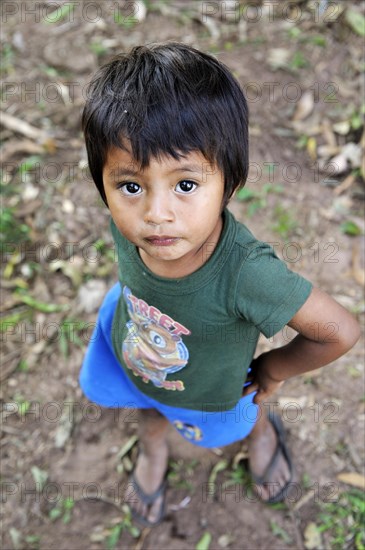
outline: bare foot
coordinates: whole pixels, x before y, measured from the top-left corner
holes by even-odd
[[[265,413],[261,417],[255,426],[248,438],[249,462],[250,470],[256,485],[256,489],[258,494],[263,501],[275,501],[275,497],[283,490],[291,479],[291,470],[281,447],[278,448],[278,435],[276,430]],[[283,500],[285,493],[284,496],[276,501]]]
[[[141,518],[147,520],[148,523],[156,523],[160,519],[161,513],[161,506],[163,505],[164,495],[160,495],[150,504],[143,502],[143,498],[138,492],[138,487],[143,495],[151,495],[157,491],[163,482],[166,473],[168,460],[168,448],[166,442],[159,445],[152,451],[147,454],[145,450],[141,450],[139,454],[134,472],[134,480],[138,486],[137,490],[133,482],[128,483],[125,494],[125,502],[130,505],[132,510],[135,514],[136,519]]]

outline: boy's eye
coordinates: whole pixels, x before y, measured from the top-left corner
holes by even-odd
[[[139,194],[141,191],[141,187],[139,184],[132,182],[127,182],[129,183],[122,184],[120,187],[120,188],[125,195],[132,195]]]
[[[189,180],[183,180],[178,183],[176,187],[176,191],[182,193],[189,193],[195,190],[197,186],[197,184]]]

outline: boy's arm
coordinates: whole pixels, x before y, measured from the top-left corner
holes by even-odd
[[[330,363],[351,349],[360,336],[360,328],[356,319],[344,308],[328,295],[317,288],[313,289],[308,299],[288,324],[299,333],[291,342],[284,346],[264,353],[254,360],[254,376],[253,383],[245,390],[244,395],[257,390],[256,403],[264,401],[281,386],[286,379],[321,367]]]

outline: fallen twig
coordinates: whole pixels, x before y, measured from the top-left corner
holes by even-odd
[[[3,111],[0,111],[0,123],[8,129],[21,134],[25,136],[38,142],[43,143],[50,137],[44,130],[41,130],[18,118]]]

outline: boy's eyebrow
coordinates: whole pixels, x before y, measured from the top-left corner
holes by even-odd
[[[180,166],[176,166],[178,167],[172,169],[169,173],[180,171],[184,171],[196,173],[201,173],[203,170],[204,163],[200,163],[202,164],[189,164]]]
[[[135,169],[131,166],[116,166],[111,168],[107,175],[110,177],[135,176],[140,174],[139,170]],[[204,168],[204,163],[199,164],[190,164],[179,166],[175,166],[177,167],[171,169],[168,173],[169,174],[180,171],[181,172],[202,173]]]
[[[133,169],[131,166],[127,167],[115,166],[108,171],[108,176],[111,177],[132,176],[138,175],[139,174],[138,170]]]

